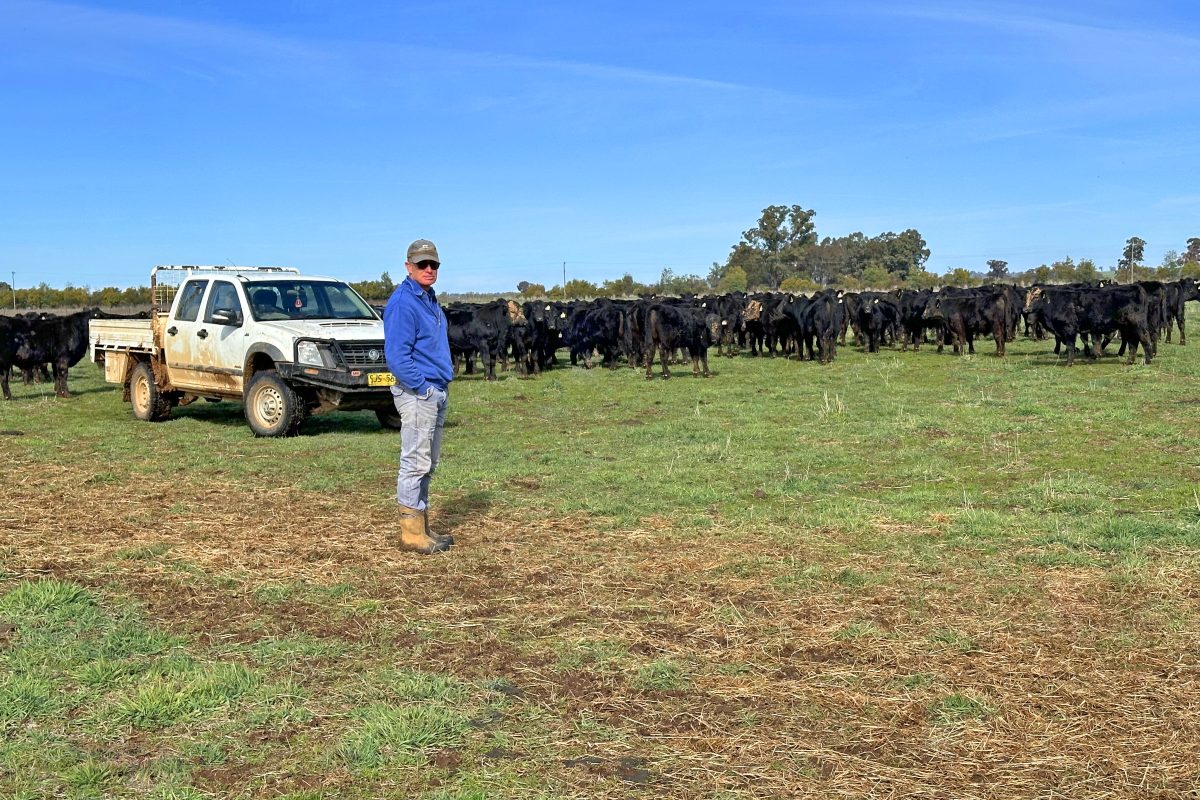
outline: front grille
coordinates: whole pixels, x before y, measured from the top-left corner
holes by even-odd
[[[342,359],[347,366],[354,367],[382,367],[387,365],[384,353],[384,344],[381,340],[377,342],[339,342],[338,346],[341,352]]]

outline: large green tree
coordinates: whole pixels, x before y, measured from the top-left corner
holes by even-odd
[[[822,287],[835,283],[849,271],[851,253],[845,238],[834,239],[827,236],[817,245],[807,249],[802,268],[812,282]]]
[[[930,251],[923,237],[914,229],[908,229],[898,234],[888,232],[876,237],[882,245],[881,249],[884,268],[901,280],[906,279],[910,271],[922,269],[930,255]]]
[[[1183,256],[1184,263],[1200,263],[1200,237],[1190,237],[1186,243],[1186,250]]]
[[[785,278],[798,273],[806,255],[806,250],[816,244],[817,236],[813,219],[815,212],[798,205],[773,205],[764,209],[757,225],[742,233],[742,239],[732,250],[725,269],[738,266],[745,270],[751,286],[761,285],[775,290]]]
[[[1141,263],[1144,258],[1145,241],[1137,236],[1133,236],[1128,239],[1121,258],[1118,263],[1118,271],[1125,270],[1127,275],[1127,280],[1133,281],[1135,270]]]
[[[988,277],[994,280],[1001,280],[1008,275],[1008,262],[1000,259],[991,259],[987,261],[988,271]]]

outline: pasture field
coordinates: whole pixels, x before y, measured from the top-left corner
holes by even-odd
[[[49,387],[14,385],[15,400],[0,407],[0,796],[8,798],[713,798],[1183,798],[1200,789],[1200,344],[1163,344],[1153,365],[1125,367],[1115,356],[1062,368],[1044,343],[1018,338],[1002,361],[984,343],[976,357],[841,348],[833,366],[764,359],[710,359],[716,377],[645,381],[640,371],[563,368],[530,379],[466,377],[453,385],[443,464],[434,485],[436,523],[459,541],[448,555],[422,558],[389,547],[398,438],[367,413],[314,417],[294,439],[254,440],[236,404],[191,404],[160,425],[138,422],[92,364],[72,369],[72,400],[55,400]]]

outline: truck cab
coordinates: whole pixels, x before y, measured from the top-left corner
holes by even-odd
[[[307,415],[334,410],[372,409],[385,427],[399,427],[389,387],[395,382],[384,359],[383,323],[378,313],[345,282],[332,278],[302,275],[294,269],[278,267],[163,267],[154,268],[151,284],[154,303],[147,340],[136,344],[117,334],[120,327],[94,323],[91,336],[95,360],[104,363],[107,381],[124,383],[136,417],[149,420],[166,418],[173,407],[199,400],[241,400],[249,426],[259,436],[291,435]]]

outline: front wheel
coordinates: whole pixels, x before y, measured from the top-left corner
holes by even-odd
[[[161,421],[167,419],[171,410],[171,404],[159,389],[155,381],[152,367],[149,363],[142,361],[135,366],[130,379],[130,396],[134,417],[143,421]]]
[[[305,407],[300,397],[274,370],[258,372],[251,380],[244,396],[244,413],[250,427],[257,437],[294,436],[305,415]]]
[[[400,414],[395,410],[394,406],[386,408],[379,408],[375,409],[375,413],[379,422],[382,427],[393,430],[400,430],[402,426]]]

